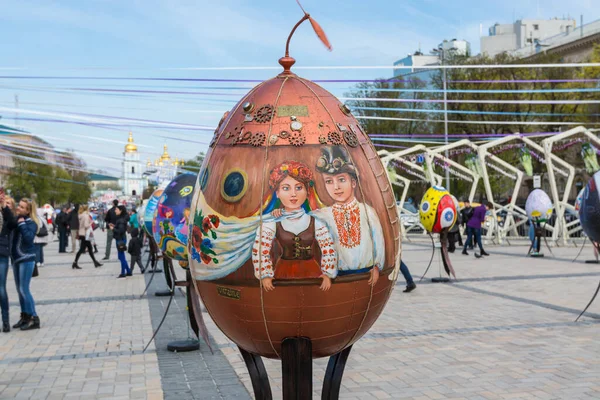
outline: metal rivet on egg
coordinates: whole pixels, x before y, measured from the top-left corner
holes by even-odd
[[[339,106],[342,112],[346,115],[351,115],[351,111],[349,107],[345,104],[340,103]]]
[[[250,102],[245,102],[242,107],[243,107],[243,111],[246,113],[250,113],[254,108],[254,104]]]

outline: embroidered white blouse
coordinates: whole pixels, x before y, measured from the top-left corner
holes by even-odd
[[[385,243],[381,224],[376,212],[372,207],[364,203],[360,203],[355,199],[347,204],[338,204],[311,212],[317,219],[321,219],[328,226],[335,243],[338,256],[338,270],[343,271],[354,270],[377,266],[380,270],[384,268],[385,258]]]

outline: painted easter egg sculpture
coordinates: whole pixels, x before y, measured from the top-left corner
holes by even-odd
[[[419,209],[420,222],[429,234],[436,233],[440,234],[441,250],[442,261],[446,272],[448,276],[452,275],[456,280],[456,275],[448,253],[448,232],[453,227],[457,220],[458,212],[458,203],[454,197],[443,187],[439,186],[431,186],[425,193],[421,201]],[[430,262],[423,276],[427,274],[433,260],[433,253]],[[435,252],[435,245],[431,251]]]
[[[145,222],[144,217],[146,205],[146,203],[144,203],[138,208],[137,213],[138,224],[141,230],[145,231]]]
[[[143,215],[143,219],[144,223],[143,227],[146,232],[153,241],[153,224],[154,214],[158,205],[159,200],[164,190],[166,183],[155,190],[147,201],[145,207]]]
[[[350,346],[366,333],[381,313],[390,295],[400,263],[399,217],[388,177],[373,145],[348,107],[320,86],[291,72],[294,59],[286,55],[280,62],[284,69],[279,75],[256,86],[229,112],[224,115],[216,130],[198,178],[191,210],[192,223],[189,244],[190,268],[206,308],[218,327],[242,349],[253,354],[277,359],[281,357],[283,339],[302,337],[310,339],[313,358],[333,355]]]
[[[458,213],[457,204],[450,193],[444,188],[440,186],[433,186],[427,190],[422,199],[419,210],[420,220],[426,231],[430,233],[441,233],[445,230],[449,230],[456,222]]]
[[[193,192],[197,177],[195,174],[184,173],[178,176],[167,185],[160,197],[154,214],[153,223],[153,237],[162,253],[173,260],[179,261],[180,266],[187,268],[188,264],[188,255],[187,248],[189,232],[188,223]]]
[[[596,172],[585,187],[580,206],[579,213],[580,222],[583,230],[593,243],[600,243],[600,197],[598,191],[600,187],[600,172]]]
[[[526,201],[525,209],[528,217],[532,220],[536,222],[546,222],[552,215],[553,209],[553,205],[552,201],[548,195],[541,189],[534,189],[529,195]]]

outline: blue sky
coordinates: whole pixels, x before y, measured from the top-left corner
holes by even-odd
[[[52,1],[0,0],[0,76],[41,76],[266,79],[276,74],[276,70],[227,71],[181,70],[169,68],[278,66],[277,59],[282,56],[288,32],[302,15],[294,0],[217,1],[179,0],[120,0]],[[221,116],[248,88],[249,84],[217,85],[169,82],[27,79],[1,78],[0,83],[0,122],[14,125],[14,96],[18,93],[21,110],[19,125],[47,138],[58,147],[119,159],[129,128],[133,130],[144,160],[149,157],[156,158],[164,143],[168,143],[171,154],[188,159],[206,148],[206,144],[213,132],[146,128],[122,126],[104,129],[81,125],[22,120],[28,118],[63,119],[62,113],[86,113],[94,116],[81,116],[79,121],[88,122],[112,116],[214,126]],[[579,15],[584,14],[584,23],[600,18],[597,0],[503,0],[465,0],[331,1],[303,0],[303,5],[326,31],[334,50],[330,54],[318,41],[308,24],[302,25],[291,43],[291,53],[297,60],[297,66],[348,65],[390,65],[390,70],[310,70],[298,72],[311,79],[368,79],[391,75],[391,63],[420,47],[424,52],[432,48],[445,39],[469,39],[474,53],[478,53],[480,24],[485,32],[494,22],[507,23],[520,18],[574,17],[579,25]],[[234,87],[238,89],[213,90],[227,96],[144,94],[110,95],[71,89],[173,90],[207,92],[209,86]],[[95,168],[107,167],[107,173],[118,174],[119,161],[87,157],[88,166]],[[340,96],[349,86],[340,84],[325,86]],[[53,114],[40,116],[39,111]]]

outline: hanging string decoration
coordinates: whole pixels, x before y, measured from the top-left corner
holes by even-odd
[[[465,159],[465,166],[471,170],[474,173],[480,176],[484,175],[483,174],[482,168],[479,159],[477,155],[473,154],[467,154],[466,158]]]
[[[509,173],[505,171],[499,167],[494,164],[491,163],[487,161],[484,163],[489,167],[493,169],[502,175],[509,178],[513,180],[517,180],[517,176]]]
[[[595,148],[589,143],[584,143],[582,146],[581,155],[583,159],[587,173],[591,175],[600,170],[600,167],[597,160],[597,152]]]
[[[530,154],[539,162],[543,164],[547,162],[546,161],[545,158],[534,151],[533,150],[529,150]],[[552,167],[553,171],[563,176],[564,177],[568,177],[568,173],[554,166]]]
[[[434,159],[434,163],[438,166],[442,167],[443,170],[446,170],[451,174],[461,179],[469,182],[473,182],[473,178],[456,170],[451,168],[449,163],[436,159]]]
[[[519,160],[527,176],[533,176],[533,171],[532,158],[530,150],[525,146],[520,148],[519,155]]]

